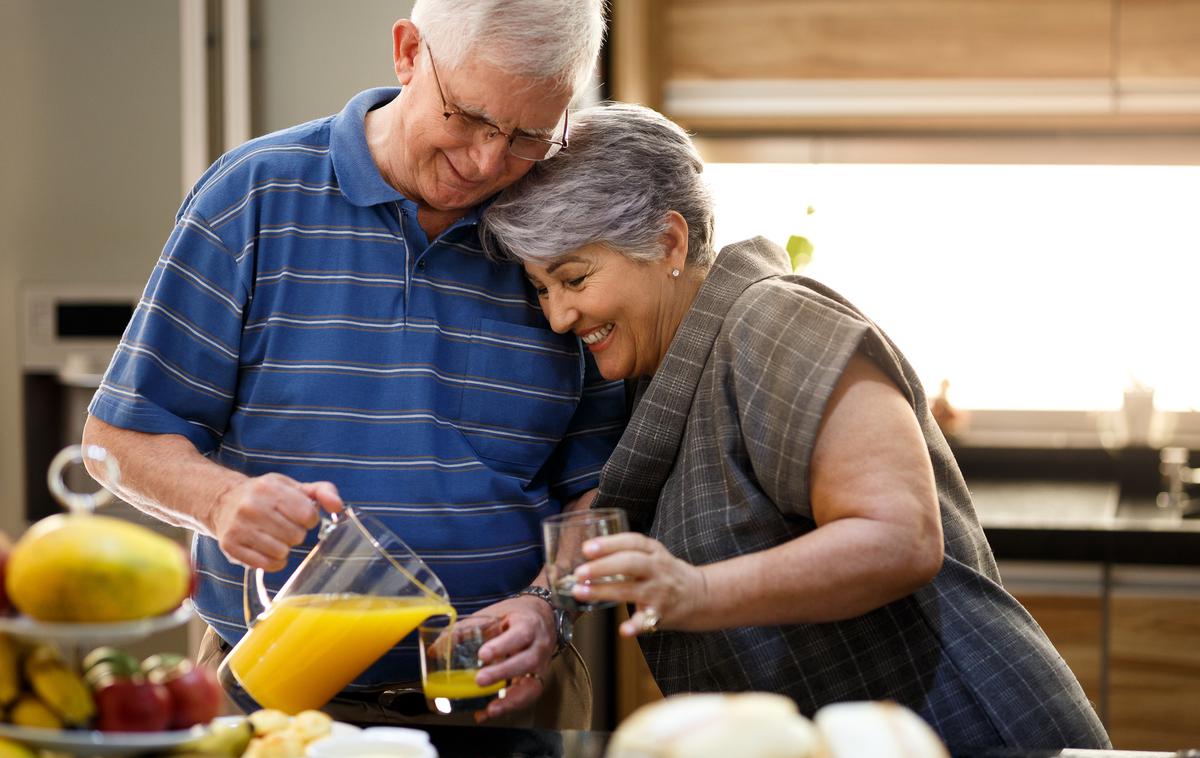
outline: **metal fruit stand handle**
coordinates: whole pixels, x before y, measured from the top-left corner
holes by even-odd
[[[161,616],[124,622],[75,623],[38,621],[25,616],[0,616],[0,630],[24,639],[53,640],[64,648],[64,652],[78,659],[88,648],[103,644],[115,644],[139,640],[153,633],[178,626],[187,622],[194,613],[190,600],[185,600],[175,611]],[[120,469],[116,460],[105,448],[95,445],[73,445],[62,450],[53,458],[49,467],[47,480],[50,491],[68,512],[89,514],[112,500],[114,494],[104,486],[91,493],[82,493],[71,490],[64,481],[64,473],[68,466],[85,464],[85,460],[97,461],[104,466],[108,486],[115,489],[120,481]]]

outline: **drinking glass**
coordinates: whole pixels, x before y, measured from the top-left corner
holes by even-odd
[[[456,620],[448,615],[431,616],[418,628],[423,688],[429,710],[433,713],[448,714],[484,710],[493,697],[504,698],[506,682],[502,681],[483,687],[475,684],[475,678],[482,666],[478,653],[483,644],[501,633],[504,628],[501,619],[483,614],[476,614]]]
[[[542,520],[546,563],[553,603],[556,607],[573,612],[586,612],[615,605],[612,601],[582,603],[574,598],[572,591],[577,582],[574,572],[577,567],[588,561],[583,552],[584,543],[593,538],[629,531],[627,515],[623,508],[602,508],[558,514]],[[626,580],[622,574],[589,579],[587,583],[601,584]]]

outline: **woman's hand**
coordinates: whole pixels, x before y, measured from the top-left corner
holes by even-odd
[[[479,613],[502,618],[505,623],[505,630],[480,648],[479,656],[484,665],[475,679],[481,687],[505,680],[509,680],[504,699],[491,700],[485,711],[477,712],[475,719],[479,722],[528,707],[541,696],[550,662],[556,647],[557,637],[552,610],[545,601],[535,596],[525,595],[507,599],[486,608]]]
[[[662,629],[690,630],[694,627],[706,602],[707,584],[701,569],[675,557],[658,541],[638,533],[628,532],[589,540],[582,549],[590,561],[574,570],[578,581],[573,590],[574,597],[581,602],[617,601],[635,604],[636,608],[630,619],[622,624],[619,631],[622,636],[631,637]]]

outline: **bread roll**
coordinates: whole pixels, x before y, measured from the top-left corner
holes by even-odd
[[[848,702],[828,705],[819,710],[815,716],[816,725],[834,758],[950,758],[939,737],[927,723],[909,709],[892,702]]]
[[[678,695],[641,707],[621,724],[609,742],[607,758],[796,758],[824,758],[826,754],[820,748],[820,740],[812,723],[799,714],[793,701],[781,695],[765,693]]]
[[[606,758],[833,758],[950,758],[937,735],[919,716],[898,704],[887,702],[856,702],[828,705],[816,713],[815,725],[801,715],[790,698],[770,693],[676,695],[642,707],[621,723],[609,742]]]

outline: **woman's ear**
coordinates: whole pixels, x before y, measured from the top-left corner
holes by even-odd
[[[416,67],[416,60],[420,47],[420,33],[416,26],[408,19],[400,19],[392,26],[394,69],[398,80],[401,85],[407,85],[412,78]]]
[[[688,251],[688,224],[681,214],[673,210],[668,212],[666,217],[667,228],[662,237],[665,255],[663,261],[668,270],[677,269],[681,272],[685,270]]]

